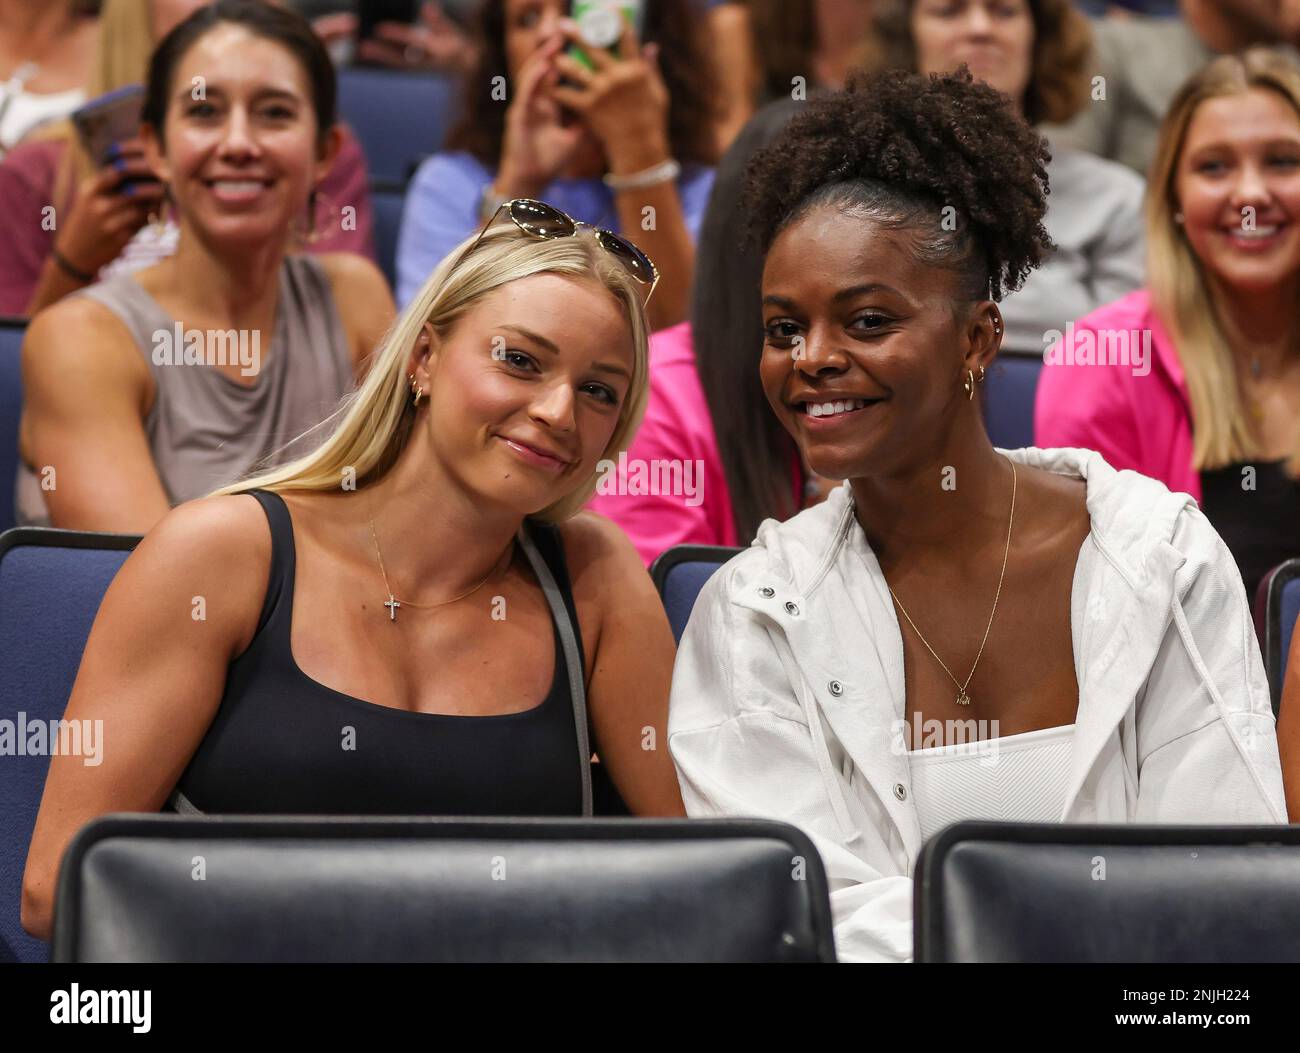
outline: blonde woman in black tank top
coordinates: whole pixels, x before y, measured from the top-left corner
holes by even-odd
[[[330,422],[314,453],[170,512],[129,558],[104,598],[68,708],[68,719],[100,719],[111,747],[95,769],[54,757],[30,849],[24,885],[23,925],[38,937],[48,934],[57,862],[77,828],[105,812],[180,809],[455,814],[589,814],[588,758],[593,750],[634,815],[678,816],[684,811],[664,737],[674,645],[662,607],[634,547],[612,523],[581,510],[595,489],[602,461],[617,462],[641,418],[648,388],[646,286],[587,230],[544,240],[502,221],[447,256],[397,323],[355,396]]]
[[[32,319],[24,348],[25,407],[20,428],[21,454],[17,500],[20,521],[76,529],[143,534],[176,505],[239,478],[331,412],[354,384],[396,313],[384,277],[368,259],[344,253],[294,256],[288,253],[313,225],[312,213],[344,223],[349,202],[315,203],[315,186],[328,175],[342,136],[335,122],[335,80],[329,56],[304,19],[287,11],[263,12],[260,5],[228,1],[200,9],[160,42],[151,63],[142,135],[151,167],[165,184],[181,232],[175,255],[139,273],[112,278],[61,301]]]

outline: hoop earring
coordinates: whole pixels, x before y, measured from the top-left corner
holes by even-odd
[[[976,382],[981,384],[985,381],[986,373],[986,369],[981,365],[979,368],[979,375]]]
[[[413,407],[418,409],[420,401],[424,394],[424,388],[416,383],[414,375],[409,375],[410,384],[410,388],[413,394]]]
[[[967,376],[963,383],[963,387],[967,394],[968,401],[973,399],[975,385],[974,374],[972,370],[967,370]]]

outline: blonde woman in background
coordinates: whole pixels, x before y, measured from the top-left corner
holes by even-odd
[[[1147,196],[1148,285],[1074,323],[1072,334],[1050,351],[1037,393],[1036,440],[1039,446],[1076,446],[1098,450],[1115,468],[1131,468],[1194,496],[1235,557],[1251,599],[1267,570],[1300,552],[1300,275],[1300,68],[1275,50],[1255,48],[1241,55],[1219,57],[1182,87],[1162,125]]]
[[[171,797],[178,808],[227,813],[580,815],[591,810],[585,772],[594,745],[633,813],[680,816],[682,807],[667,749],[642,749],[648,729],[662,742],[674,646],[665,615],[636,552],[615,526],[579,510],[595,489],[597,464],[626,448],[643,411],[647,387],[646,289],[590,232],[536,237],[507,222],[444,259],[403,315],[328,439],[309,456],[173,510],[127,559],[99,610],[68,708],[68,718],[102,719],[116,746],[99,768],[53,760],[32,843],[24,884],[23,925],[36,936],[49,935],[57,863],[71,836],[89,819],[107,812],[158,810]],[[194,596],[207,597],[206,622],[189,617]],[[339,749],[344,727],[354,728],[356,750]],[[584,692],[591,726],[576,720]]]

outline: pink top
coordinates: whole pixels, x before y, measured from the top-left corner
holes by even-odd
[[[36,288],[41,270],[53,245],[55,233],[43,219],[43,209],[50,204],[59,167],[67,147],[65,140],[51,139],[25,142],[6,155],[0,166],[0,215],[10,218],[5,233],[5,251],[0,253],[0,315],[22,316]],[[365,157],[356,138],[346,126],[339,125],[344,134],[340,150],[328,174],[318,187],[320,212],[330,209],[329,217],[321,216],[322,225],[328,230],[304,248],[311,254],[348,251],[376,260]],[[355,227],[347,230],[333,211],[347,205],[355,205]],[[73,203],[72,199],[60,206],[58,214],[67,215]]]
[[[1077,447],[1098,451],[1115,469],[1131,469],[1163,482],[1168,488],[1201,499],[1200,474],[1194,466],[1191,406],[1183,369],[1172,340],[1152,306],[1149,292],[1143,288],[1092,312],[1072,324],[1046,354],[1035,400],[1035,445],[1041,448]]]
[[[644,420],[626,455],[603,478],[588,508],[610,518],[626,532],[648,566],[662,551],[678,544],[738,545],[728,488],[705,395],[697,375],[689,321],[653,334],[650,343],[650,394]]]

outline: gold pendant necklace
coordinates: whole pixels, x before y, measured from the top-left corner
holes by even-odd
[[[930,653],[958,687],[956,703],[961,706],[969,706],[971,702],[967,689],[980,660],[996,612],[1005,575],[1014,518],[1017,484],[1017,475],[1014,461],[1010,461],[1013,478],[1013,489],[1010,514],[1002,568],[992,610],[973,666],[965,682],[959,682],[917,628],[891,587],[887,586],[894,601],[912,629]]]
[[[513,553],[516,541],[512,538],[503,555],[496,562],[486,577],[470,589],[450,599],[431,604],[418,604],[408,601],[399,601],[393,593],[387,576],[368,498],[368,520],[379,566],[389,598],[381,605],[389,610],[390,622],[395,622],[397,610],[402,607],[409,607],[415,609],[434,609],[447,606],[464,599],[481,589],[498,571],[502,566],[502,561]]]

